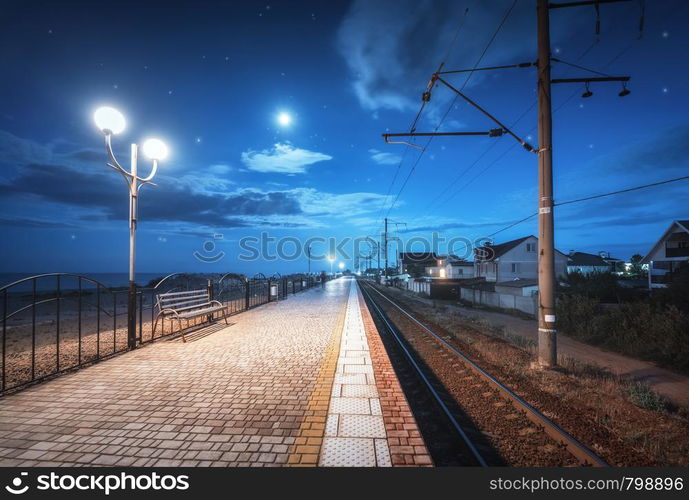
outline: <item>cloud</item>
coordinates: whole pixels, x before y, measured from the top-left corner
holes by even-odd
[[[330,193],[311,188],[289,188],[284,184],[271,183],[266,189],[239,188],[226,175],[233,169],[228,165],[221,163],[193,170],[177,177],[160,173],[156,178],[156,187],[144,187],[139,198],[140,219],[158,230],[191,231],[240,227],[316,228],[329,226],[335,218],[339,224],[377,211],[385,197],[374,192]],[[78,147],[58,152],[50,145],[44,147],[33,141],[19,138],[8,133],[0,134],[0,163],[11,162],[13,168],[5,168],[0,179],[0,202],[4,216],[0,220],[1,226],[42,227],[100,227],[108,222],[125,220],[129,217],[126,190],[120,177],[105,168],[83,168],[87,164],[104,159],[93,150]],[[272,151],[252,154],[253,161],[264,161],[256,156],[287,157],[277,159],[292,170],[301,162],[302,166],[331,158],[323,154],[295,148],[288,144],[278,144]]]
[[[682,124],[677,126],[652,133],[644,139],[631,141],[629,145],[597,159],[593,164],[593,168],[599,172],[603,169],[612,174],[641,174],[645,176],[651,171],[685,170],[689,163],[689,124]]]
[[[141,220],[151,223],[183,225],[198,229],[202,227],[224,228],[266,226],[275,227],[323,227],[335,216],[340,221],[376,210],[384,198],[381,194],[363,192],[338,194],[324,192],[311,188],[301,188],[267,191],[250,188],[218,190],[198,186],[187,176],[177,178],[161,175],[157,180],[157,187],[145,187],[139,199]],[[55,223],[64,224],[66,213],[75,225],[91,226],[96,223],[128,219],[126,191],[118,177],[105,172],[72,168],[63,165],[29,164],[21,167],[15,177],[7,181],[0,181],[0,197],[6,205],[17,207],[24,206],[31,211],[40,206],[55,214],[61,214],[53,221],[40,221],[56,227]],[[35,219],[24,214],[19,214],[10,220]],[[39,220],[26,226],[38,227]]]
[[[225,174],[229,173],[231,171],[231,167],[229,165],[223,164],[215,164],[208,167],[208,171],[214,174],[222,175]]]
[[[337,194],[324,192],[311,188],[296,188],[290,191],[298,197],[302,208],[305,214],[312,216],[334,216],[340,218],[344,216],[349,217],[354,217],[364,214],[378,211],[381,204],[386,197],[381,194],[364,192],[360,192]]]
[[[251,150],[243,152],[241,156],[242,162],[251,170],[264,173],[272,172],[290,174],[294,174],[305,173],[307,166],[323,161],[331,160],[332,156],[325,154],[304,149],[296,148],[289,143],[277,143],[269,150],[255,151]]]
[[[33,141],[29,141],[16,136],[4,130],[0,130],[0,165],[14,167],[27,162],[47,162],[52,159],[53,155],[51,146],[42,145]]]
[[[421,102],[421,96],[431,75],[446,55],[459,25],[463,24],[444,68],[472,68],[512,1],[473,2],[465,18],[465,3],[452,0],[354,0],[340,25],[337,36],[338,49],[348,65],[352,80],[352,89],[364,109],[374,112],[378,110],[417,111]],[[532,2],[518,2],[481,64],[488,65],[532,59],[536,56],[533,38],[535,17]],[[553,36],[553,43],[569,34],[576,20],[558,24],[559,28]],[[448,103],[450,92],[435,92],[432,106]],[[486,75],[474,73],[471,78],[471,85],[480,82]]]
[[[401,156],[392,153],[386,152],[382,152],[378,150],[374,149],[370,149],[369,151],[372,160],[381,165],[397,165],[401,160]]]
[[[0,217],[0,226],[9,227],[32,228],[50,229],[61,228],[75,228],[75,225],[53,221],[47,221],[31,218],[27,218],[17,217],[13,218],[5,217]]]

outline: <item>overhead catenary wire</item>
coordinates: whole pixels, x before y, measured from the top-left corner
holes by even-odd
[[[423,147],[413,164],[408,173],[393,202],[388,209],[386,215],[387,216],[394,207],[425,152],[434,139],[432,135]],[[517,3],[517,0],[514,0],[506,12],[498,26],[473,67],[477,68],[494,42],[513,10]],[[447,109],[436,126],[434,132],[438,130],[454,106],[458,98],[456,93]],[[459,91],[465,88],[474,73],[470,72]]]
[[[462,177],[472,168],[491,150],[498,145],[499,141],[495,141],[478,158],[456,177],[448,185],[429,207],[436,205],[429,214],[435,212],[443,205],[448,203],[473,182],[515,148],[516,144],[512,145],[499,156],[492,161],[481,171],[443,201],[441,201],[443,194],[447,192]],[[607,68],[615,62],[633,46],[636,40],[633,40],[604,65],[603,68]],[[579,55],[575,61],[576,64],[583,59],[600,41],[597,36],[588,47]],[[579,93],[579,90],[575,90],[552,112],[555,113],[561,109]],[[512,128],[522,119],[526,116],[531,109],[537,104],[535,100],[530,107],[515,121],[511,125]],[[583,69],[605,75],[605,74],[582,66],[581,69]],[[526,133],[530,134],[538,128],[534,126]]]
[[[454,195],[443,202],[442,198],[448,191],[492,150],[501,142],[497,140],[491,142],[489,146],[469,165],[455,177],[429,205],[425,209],[428,215],[436,212],[439,207],[453,199]],[[514,128],[520,121],[526,117],[531,110],[535,108],[537,101],[535,100],[510,124],[510,128]],[[588,47],[577,57],[576,62],[580,61],[600,42],[597,36]],[[579,91],[575,91],[571,96],[566,99],[563,105],[576,95]],[[503,154],[491,163],[491,166],[504,156]],[[518,67],[525,63],[509,66],[506,67]],[[534,131],[536,126],[529,130],[529,134]],[[514,144],[507,149],[510,151],[514,148]],[[561,108],[561,104],[555,111]],[[608,65],[614,62],[610,61]],[[484,169],[482,173],[488,170]],[[499,69],[503,67],[495,67]],[[451,71],[446,73],[452,73]]]
[[[391,192],[400,170],[403,164],[410,147],[411,146],[407,145],[399,162],[392,180],[388,187],[388,190],[384,198],[380,210],[376,219],[381,219],[381,216],[387,204],[388,198]],[[464,11],[464,15],[455,32],[452,40],[448,47],[444,57],[439,66],[439,71],[444,66],[445,62],[449,57],[453,50],[459,35],[464,26],[469,12],[468,6]],[[412,133],[416,129],[416,125],[422,114],[425,108],[426,102],[422,101],[420,108],[411,124],[409,128]]]
[[[623,194],[640,190],[687,180],[689,180],[689,175],[688,175],[636,186],[619,190],[612,191],[561,202],[553,204],[557,206],[569,205],[593,200],[616,195]],[[537,216],[537,212],[516,221],[486,236],[489,238],[529,220]]]

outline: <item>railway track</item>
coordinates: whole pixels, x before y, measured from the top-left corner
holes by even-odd
[[[422,385],[445,419],[449,429],[453,430],[463,444],[455,449],[455,453],[462,454],[467,465],[489,466],[494,465],[577,465],[604,467],[608,465],[604,460],[496,379],[444,338],[419,321],[416,317],[385,294],[367,282],[360,280],[359,285],[371,312],[395,344],[406,365],[406,370],[414,372],[417,383]],[[535,463],[528,462],[531,457]]]

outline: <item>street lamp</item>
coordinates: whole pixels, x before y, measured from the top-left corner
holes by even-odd
[[[168,151],[166,145],[158,139],[147,139],[143,145],[143,152],[152,162],[152,168],[148,176],[144,178],[137,175],[138,144],[131,144],[130,170],[128,171],[120,165],[113,152],[111,142],[112,135],[118,134],[124,131],[126,124],[124,116],[117,110],[111,107],[99,107],[94,114],[94,121],[104,135],[106,151],[111,161],[105,164],[120,173],[127,183],[129,190],[129,228],[130,232],[129,265],[128,325],[128,347],[133,350],[136,346],[136,295],[135,272],[135,248],[138,205],[138,191],[143,185],[151,182],[157,171],[159,161],[167,157]]]
[[[344,262],[340,262],[338,265],[338,266],[340,270],[344,270],[345,266],[345,263]]]
[[[330,255],[329,254],[328,259],[330,263],[330,275],[334,274],[333,273],[333,264],[335,260],[335,256],[334,255]]]

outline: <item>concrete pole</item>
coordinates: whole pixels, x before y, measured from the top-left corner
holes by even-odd
[[[547,0],[537,0],[538,54],[538,118],[539,150],[538,156],[539,208],[538,220],[539,224],[539,246],[538,269],[539,295],[538,322],[538,362],[545,367],[553,367],[557,365],[557,345],[555,303],[554,229],[552,163],[552,121],[551,98],[550,55],[549,10]]]

